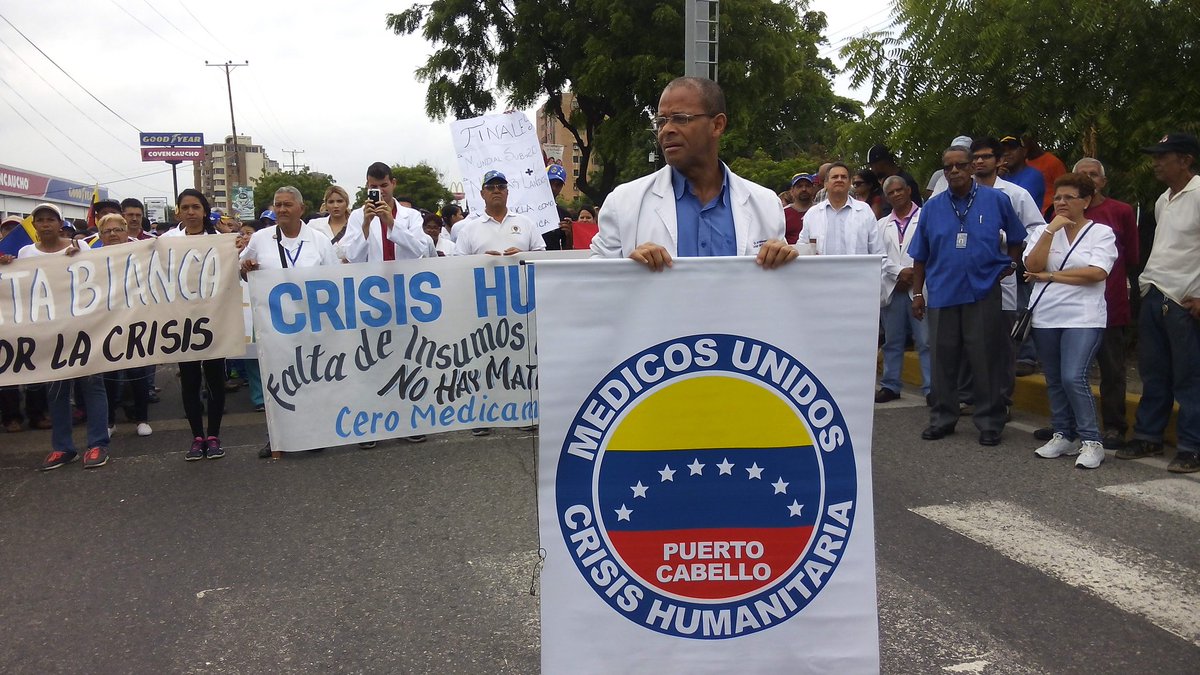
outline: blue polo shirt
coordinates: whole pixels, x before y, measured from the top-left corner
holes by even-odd
[[[995,288],[1002,272],[1010,268],[1011,258],[1007,253],[1007,246],[1023,243],[1026,232],[1007,195],[996,189],[975,183],[976,194],[968,209],[969,196],[957,198],[949,189],[930,198],[921,211],[921,222],[908,249],[909,255],[916,261],[924,262],[926,273],[926,305],[932,309],[979,302]],[[956,245],[960,231],[966,233],[966,247],[959,249]],[[1006,233],[1006,241],[1002,246],[1000,232]],[[954,210],[965,215],[961,220]]]
[[[720,193],[709,203],[701,205],[686,177],[672,167],[671,172],[676,204],[677,230],[677,253],[678,257],[733,256],[737,255],[736,235],[729,193],[728,169],[722,163],[723,179]]]

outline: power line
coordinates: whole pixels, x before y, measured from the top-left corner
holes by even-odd
[[[190,40],[187,34],[179,27],[147,0],[143,0],[141,1],[169,25],[186,38]]]
[[[40,136],[48,143],[57,150],[68,160],[94,181],[98,182],[97,178],[75,160],[70,154],[65,151],[39,129],[22,114],[12,103],[7,97],[1,97],[7,105]]]
[[[119,171],[89,151],[60,128],[36,107],[31,104],[18,90],[0,76],[0,82],[10,89],[27,107],[33,110],[47,122],[53,128],[83,152],[105,167],[115,172]]]
[[[109,0],[111,4],[116,7],[146,30],[167,44],[173,47],[181,46],[177,43],[166,38],[123,6],[117,3],[116,0]],[[191,40],[185,40],[182,45],[186,47],[196,56],[199,56],[199,52],[195,50],[192,46]]]
[[[0,39],[0,45],[2,45],[16,56],[21,62],[50,88],[99,129],[126,147],[136,151],[138,149],[131,145],[126,141],[118,137],[101,125],[78,106],[71,98],[67,96],[57,88],[46,78],[42,75],[16,51],[9,45],[4,40]]]
[[[102,101],[66,71],[34,42],[2,14],[0,14],[0,18],[11,27],[23,38],[59,70],[78,86],[94,100],[111,113],[136,131],[141,132],[140,128],[130,122]]]
[[[184,10],[195,22],[206,33],[216,42],[228,52],[234,51],[217,36],[211,31],[207,27],[187,6],[182,0],[176,0]]]

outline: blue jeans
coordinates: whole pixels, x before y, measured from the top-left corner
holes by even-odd
[[[1101,441],[1093,395],[1088,379],[1089,370],[1103,336],[1104,328],[1034,328],[1031,332],[1042,362],[1051,408],[1051,427],[1069,439],[1079,438],[1085,441]]]
[[[1138,325],[1138,359],[1143,391],[1136,413],[1133,438],[1161,444],[1174,401],[1178,401],[1180,408],[1177,421],[1178,451],[1200,453],[1200,321],[1192,317],[1187,310],[1167,298],[1154,286],[1142,299]]]
[[[262,388],[260,366],[258,359],[245,359],[241,361],[241,369],[244,374],[249,386],[250,396],[251,402],[256,406],[264,404],[263,390]]]
[[[927,328],[927,322],[914,319],[911,314],[912,302],[907,292],[893,292],[889,302],[882,310],[882,316],[885,339],[883,347],[883,372],[880,387],[899,393],[902,387],[900,380],[906,336],[911,328],[914,344],[918,353],[922,377],[922,393],[927,395],[930,391],[930,363]]]
[[[93,375],[70,380],[51,382],[46,386],[52,427],[52,449],[57,451],[76,452],[72,434],[73,423],[70,397],[73,385],[77,380],[84,395],[84,403],[88,412],[86,424],[87,434],[87,447],[107,448],[109,444],[108,424],[108,406],[107,393],[102,375]]]

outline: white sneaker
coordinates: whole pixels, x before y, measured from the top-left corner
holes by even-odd
[[[1049,441],[1035,451],[1035,454],[1044,458],[1056,458],[1065,455],[1077,455],[1080,451],[1080,445],[1078,440],[1073,441],[1066,439],[1062,433],[1055,432]]]
[[[1102,443],[1097,441],[1084,441],[1082,445],[1082,451],[1074,465],[1079,468],[1094,469],[1099,467],[1105,458],[1105,451]]]
[[[150,436],[152,433],[152,429],[150,425],[146,422],[142,422],[137,424],[137,435],[143,437]]]
[[[116,425],[113,425],[108,427],[108,434],[110,437],[113,436],[116,430]]]

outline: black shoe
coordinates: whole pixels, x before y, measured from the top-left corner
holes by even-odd
[[[1045,427],[1034,430],[1033,434],[1035,439],[1041,441],[1049,441],[1053,436],[1055,430],[1051,427]]]
[[[1124,448],[1126,444],[1125,433],[1113,429],[1107,431],[1102,439],[1103,447],[1107,449],[1118,450]]]
[[[900,398],[900,394],[887,388],[880,388],[876,393],[874,399],[874,403],[886,403]]]
[[[980,445],[987,446],[995,446],[1001,443],[1001,431],[986,430],[980,432],[978,441]]]
[[[358,446],[362,449],[368,450],[377,447],[377,441],[370,441],[368,442],[358,443]]]
[[[1155,443],[1140,439],[1135,438],[1127,443],[1125,447],[1120,449],[1115,453],[1115,457],[1119,459],[1136,459],[1163,454],[1163,447],[1161,442]]]
[[[270,442],[267,442],[258,452],[258,457],[261,458],[268,459],[272,457],[272,448]]]
[[[921,432],[921,438],[925,440],[939,440],[946,436],[953,434],[956,429],[952,426],[939,427],[931,425]]]
[[[1170,463],[1167,470],[1172,473],[1192,473],[1200,471],[1200,453],[1190,452],[1178,452],[1176,456]]]
[[[1035,364],[1027,362],[1017,362],[1015,366],[1015,373],[1016,377],[1026,377],[1035,374],[1037,369]]]
[[[933,407],[934,403],[933,395],[930,393],[925,396],[926,407]]]

